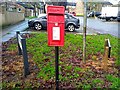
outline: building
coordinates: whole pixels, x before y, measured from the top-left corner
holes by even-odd
[[[84,13],[84,4],[82,0],[81,0],[77,2],[76,5],[75,12],[76,10],[76,15],[78,15],[82,16]]]
[[[23,20],[25,20],[25,8],[18,4],[11,2],[4,2],[0,3],[0,13],[1,11],[0,16],[1,16],[0,19],[0,26],[8,25],[13,24],[14,24]]]
[[[75,12],[76,4],[75,2],[67,2],[66,5],[66,10],[69,12]]]
[[[102,7],[108,7],[114,5],[112,3],[108,2],[93,2],[93,0],[91,0],[91,1],[87,3],[87,11],[88,13],[92,11],[97,11],[101,12]],[[84,15],[84,2],[81,0],[77,2],[76,5],[76,15]]]
[[[34,17],[32,16],[38,16],[41,12],[41,7],[40,3],[36,2],[19,2],[17,3],[25,8],[25,17],[32,17],[30,16]]]

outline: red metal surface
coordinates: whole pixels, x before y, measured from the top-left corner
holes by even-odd
[[[47,25],[48,39],[48,46],[64,46],[64,22],[65,24],[64,17],[64,11],[65,13],[64,8],[63,6],[48,6],[47,9]]]

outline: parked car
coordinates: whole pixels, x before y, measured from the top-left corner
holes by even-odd
[[[120,12],[119,10],[117,17],[117,21],[120,22]]]
[[[76,29],[80,27],[80,23],[79,19],[72,15],[67,13],[65,13],[65,29],[70,31],[74,31]],[[34,29],[39,30],[48,28],[47,27],[47,15],[45,15],[38,18],[34,19],[28,21],[28,26],[30,27],[34,27]]]
[[[91,12],[86,16],[91,17],[97,16],[95,17],[97,17],[101,15],[101,12],[97,12],[93,11]]]

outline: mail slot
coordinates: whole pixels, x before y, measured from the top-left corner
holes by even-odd
[[[48,46],[64,46],[64,23],[65,23],[64,19],[64,15],[65,9],[64,11],[64,6],[47,6],[47,25],[48,39]]]

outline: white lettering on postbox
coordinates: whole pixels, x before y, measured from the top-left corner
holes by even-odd
[[[53,40],[60,40],[60,27],[53,27]]]

